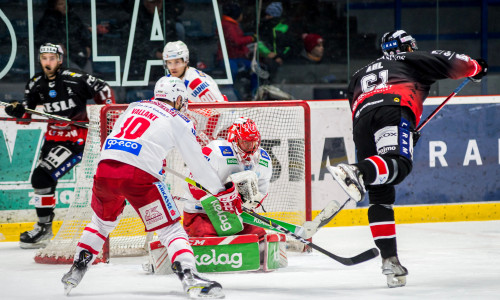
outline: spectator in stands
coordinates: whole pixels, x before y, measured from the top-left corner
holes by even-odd
[[[49,40],[64,47],[68,47],[68,49],[63,49],[64,52],[69,54],[69,59],[68,66],[71,68],[77,68],[91,74],[93,70],[90,58],[91,52],[91,34],[90,29],[73,10],[66,8],[66,0],[48,0],[46,9],[42,17],[37,24],[35,32],[35,46],[38,50],[42,44]],[[68,24],[65,23],[68,19]],[[66,30],[68,27],[68,33]]]
[[[260,28],[260,40],[258,44],[258,48],[262,63],[263,63],[271,75],[270,80],[271,82],[278,69],[291,54],[292,46],[294,44],[292,36],[289,31],[289,26],[282,17],[283,11],[283,6],[281,2],[271,2],[266,8],[264,17]]]
[[[235,2],[224,3],[222,10],[222,29],[223,29],[226,46],[233,82],[237,84],[238,73],[246,73],[246,77],[250,77],[252,91],[257,87],[257,79],[255,74],[251,74],[251,53],[247,45],[251,43],[255,42],[256,38],[251,35],[245,35],[239,23],[243,20],[243,16],[241,8],[239,4]],[[217,56],[217,61],[222,64],[223,61],[222,51],[219,45]],[[244,98],[235,87],[235,92],[240,101]]]
[[[324,50],[324,44],[323,46],[324,39],[319,34],[310,33],[303,36],[304,49],[301,53],[301,57],[304,62],[315,64],[321,63],[323,58]]]

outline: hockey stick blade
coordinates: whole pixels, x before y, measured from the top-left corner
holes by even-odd
[[[285,228],[250,210],[246,208],[243,208],[244,211],[253,216],[263,221],[268,223],[273,227],[286,234],[320,252],[324,254],[342,264],[348,266],[355,265],[367,261],[376,257],[380,254],[377,248],[372,248],[361,253],[353,257],[343,257],[336,255],[305,239],[291,232]]]
[[[256,218],[275,228],[280,231],[292,237],[302,243],[307,245],[316,250],[326,255],[340,263],[347,266],[358,264],[365,261],[369,260],[378,256],[379,254],[378,250],[375,248],[370,249],[360,254],[353,257],[342,257],[334,254],[324,249],[301,237],[293,233],[287,229],[281,226],[245,207],[243,207],[243,211]],[[164,170],[178,177],[183,179],[187,183],[199,188],[210,194],[210,192],[201,185],[192,179],[184,176],[176,171],[168,167],[164,167]]]

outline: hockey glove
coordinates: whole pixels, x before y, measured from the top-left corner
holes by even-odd
[[[239,215],[242,213],[242,203],[241,196],[235,188],[234,182],[229,182],[225,184],[226,190],[219,193],[215,196],[219,200],[222,210]]]
[[[477,83],[480,82],[483,77],[487,75],[488,69],[488,65],[484,59],[480,58],[475,60],[477,61],[477,63],[481,66],[482,70],[478,73],[475,75],[468,78],[472,79],[470,80]]]
[[[21,102],[15,101],[6,106],[5,108],[5,112],[10,116],[12,116],[16,118],[22,118],[23,116],[26,111],[24,107],[25,106],[20,103]]]

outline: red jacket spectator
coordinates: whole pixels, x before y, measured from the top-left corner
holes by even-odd
[[[225,39],[228,56],[230,58],[248,58],[249,50],[246,45],[255,41],[252,36],[245,36],[240,26],[238,21],[224,14],[221,21]],[[220,47],[219,47],[217,55],[217,60],[223,60],[222,53]]]

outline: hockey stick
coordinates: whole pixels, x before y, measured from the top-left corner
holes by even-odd
[[[306,221],[302,226],[305,231],[305,238],[308,239],[312,237],[318,230],[330,222],[346,205],[351,199],[349,197],[341,206],[335,205],[339,203],[334,200],[330,201],[324,209],[316,216],[314,220],[310,221]],[[333,208],[336,211],[332,211]],[[334,207],[331,206],[333,203]]]
[[[70,119],[63,117],[42,112],[36,110],[28,109],[30,108],[25,108],[26,112],[42,116],[59,121],[68,122],[66,123],[72,124],[76,126],[85,128],[89,128],[89,126],[87,122],[83,121],[74,121]],[[0,105],[7,106],[11,104],[9,103],[8,103],[0,101]]]
[[[262,221],[283,233],[291,236],[295,239],[304,244],[326,255],[340,263],[344,265],[349,266],[361,263],[376,257],[380,254],[377,248],[372,248],[352,257],[344,257],[338,256],[328,251],[305,239],[293,233],[287,229],[273,222],[265,217],[258,214],[247,208],[243,207],[243,210],[250,215]],[[210,194],[212,194],[198,183],[192,179],[181,174],[167,167],[164,167],[165,171],[167,171],[172,174],[182,179],[189,184],[198,188]]]
[[[470,82],[470,78],[466,78],[447,98],[419,125],[415,130],[416,132],[420,132],[423,127],[440,111],[449,100],[459,93],[462,88],[468,83]]]
[[[8,121],[25,122],[29,122],[29,123],[33,122],[50,123],[54,123],[54,120],[48,119],[27,119],[11,117],[0,117],[0,121]],[[87,122],[85,121],[70,121],[72,122],[67,121],[68,124],[87,124]]]

